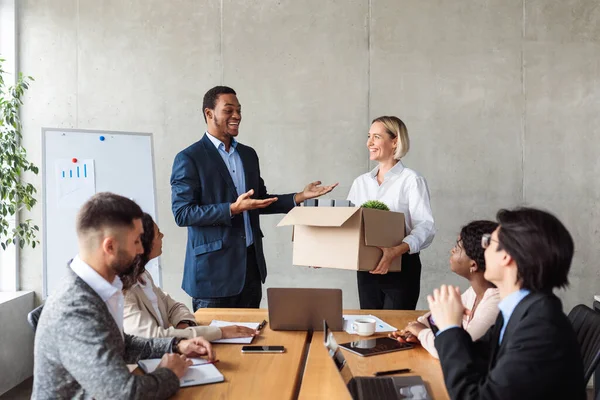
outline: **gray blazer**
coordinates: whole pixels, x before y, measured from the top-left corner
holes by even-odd
[[[74,273],[71,268],[67,268],[67,276],[61,288],[48,297],[38,324],[35,337],[33,399],[165,399],[176,393],[179,388],[179,379],[171,370],[163,368],[157,369],[154,373],[146,375],[134,375],[129,372],[127,364],[136,363],[139,359],[158,358],[171,350],[173,339],[145,339],[121,333],[106,305],[93,289]]]

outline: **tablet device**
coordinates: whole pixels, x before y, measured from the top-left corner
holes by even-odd
[[[385,337],[380,338],[359,340],[342,344],[340,346],[353,353],[363,356],[369,356],[403,350],[414,349],[414,345],[407,343],[403,343],[391,338]]]

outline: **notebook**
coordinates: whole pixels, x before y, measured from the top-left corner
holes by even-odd
[[[253,329],[257,329],[260,324],[261,323],[232,322],[217,320],[212,320],[209,326],[224,327],[233,325],[244,326]],[[213,340],[211,343],[219,343],[240,344],[250,344],[253,340],[253,336],[250,337]]]
[[[196,358],[190,358],[194,364],[189,367],[185,375],[180,380],[180,387],[184,387],[208,384],[222,382],[224,381],[224,377],[216,367],[211,363],[204,359]],[[138,361],[139,367],[146,373],[152,373],[158,366],[161,360],[157,358],[155,359],[147,359]]]

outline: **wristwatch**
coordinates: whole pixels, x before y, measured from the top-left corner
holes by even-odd
[[[178,322],[181,323],[185,323],[189,325],[187,326],[197,326],[197,323],[195,321],[187,320],[182,320]]]
[[[184,338],[182,338],[178,337],[174,339],[172,343],[171,348],[172,353],[182,354],[179,350],[178,346],[179,344]]]

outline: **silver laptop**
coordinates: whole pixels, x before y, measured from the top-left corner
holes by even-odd
[[[329,321],[331,329],[335,331],[343,331],[342,296],[342,291],[337,289],[291,288],[267,288],[267,295],[269,319],[270,328],[274,330],[304,330],[319,331],[323,329],[323,320]]]
[[[327,322],[323,320],[324,330],[324,343],[332,360],[343,379],[350,394],[354,400],[400,399],[427,400],[431,400],[425,384],[420,376],[392,377],[354,377],[331,331],[328,326]]]

